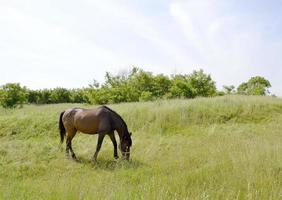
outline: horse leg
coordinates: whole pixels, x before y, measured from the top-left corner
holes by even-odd
[[[111,132],[109,135],[114,147],[114,158],[116,159],[120,158],[118,156],[117,147],[117,143],[115,137],[114,132]]]
[[[95,153],[93,157],[93,161],[96,162],[97,161],[97,157],[102,145],[102,144],[105,134],[106,133],[103,132],[99,133],[98,138],[98,140]]]
[[[68,138],[67,140],[66,138],[66,155],[68,158],[69,154],[69,148],[70,150],[69,146],[70,148],[69,142]]]
[[[71,153],[71,155],[72,159],[76,160],[76,156],[72,148],[72,140],[76,133],[76,130],[71,130],[73,131],[68,131],[66,142],[66,153],[68,157],[69,154],[69,150]]]
[[[77,160],[76,156],[72,148],[72,144],[70,140],[70,148],[72,159]]]

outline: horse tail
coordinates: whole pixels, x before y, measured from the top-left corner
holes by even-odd
[[[65,134],[66,132],[62,119],[63,115],[65,112],[64,110],[63,112],[61,112],[59,120],[59,126],[61,141],[60,139],[61,145],[63,143]]]

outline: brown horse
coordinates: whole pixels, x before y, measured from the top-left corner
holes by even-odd
[[[66,110],[60,114],[59,122],[59,126],[61,138],[61,143],[63,143],[64,138],[66,135],[66,153],[68,157],[70,150],[72,158],[76,160],[75,154],[73,151],[71,142],[77,131],[87,134],[98,134],[98,142],[96,147],[96,151],[93,157],[93,161],[97,161],[97,156],[102,144],[105,135],[109,135],[114,147],[114,158],[117,159],[118,157],[117,148],[117,144],[114,133],[115,129],[117,131],[120,139],[120,149],[123,155],[128,161],[130,154],[130,148],[132,144],[131,135],[128,131],[127,125],[118,113],[105,106],[101,106],[95,109],[86,109],[78,108],[70,109]]]

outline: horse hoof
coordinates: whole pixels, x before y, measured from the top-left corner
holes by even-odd
[[[73,160],[77,161],[77,158],[75,154],[74,154],[71,156]]]

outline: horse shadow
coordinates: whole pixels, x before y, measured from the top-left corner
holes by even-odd
[[[114,171],[120,169],[137,169],[141,167],[147,166],[146,164],[138,160],[134,159],[128,161],[124,159],[120,158],[117,160],[108,160],[103,158],[99,158],[98,161],[94,162],[91,159],[82,157],[78,157],[76,161],[76,163],[82,164],[93,168],[95,169],[99,169],[109,171]]]

